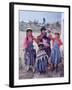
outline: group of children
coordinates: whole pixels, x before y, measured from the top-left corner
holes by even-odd
[[[36,38],[35,39],[32,33],[32,31],[29,27],[26,32],[26,37],[24,41],[25,54],[24,55],[25,64],[27,68],[27,72],[29,69],[32,69],[34,73],[36,70],[37,72],[44,73],[48,71],[48,65],[50,64],[49,61],[50,58],[51,62],[51,63],[53,67],[52,66],[52,70],[55,70],[56,69],[57,71],[58,65],[61,61],[61,58],[60,47],[62,44],[60,37],[60,34],[57,32],[54,33],[55,37],[53,38],[51,34],[51,31],[45,32],[47,31],[45,27],[42,27],[41,30],[41,34]],[[38,47],[38,51],[36,53],[36,50],[34,48],[33,41],[35,41],[37,43]],[[53,46],[51,50],[51,43],[50,43],[52,40],[52,46]],[[48,32],[48,36],[47,34]]]

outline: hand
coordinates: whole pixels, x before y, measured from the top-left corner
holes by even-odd
[[[47,43],[44,44],[45,47],[49,47],[50,45]]]

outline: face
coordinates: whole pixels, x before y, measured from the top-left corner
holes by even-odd
[[[43,29],[41,33],[44,35],[46,35],[45,29],[44,31]]]
[[[59,38],[59,35],[57,34],[55,34],[55,38]]]
[[[39,45],[39,49],[42,49],[41,45],[40,47]]]
[[[28,31],[27,35],[30,36],[32,36],[32,32],[30,31]]]

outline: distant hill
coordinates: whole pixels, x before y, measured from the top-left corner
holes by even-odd
[[[47,28],[51,28],[51,30],[54,30],[55,29],[59,31],[60,33],[61,29],[61,25],[60,22],[57,22],[52,24],[46,23],[48,24],[36,23],[31,21],[27,23],[28,22],[24,22],[22,21],[20,22],[19,23],[19,30],[22,31],[26,31],[28,27],[29,28],[30,28],[35,32],[37,32],[41,30],[39,29],[43,26],[45,26]]]

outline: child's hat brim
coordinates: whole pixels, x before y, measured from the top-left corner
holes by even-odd
[[[26,30],[27,32],[30,31],[32,32],[32,29],[31,28],[27,28]]]
[[[37,45],[39,46],[43,46],[45,45],[41,42]]]

